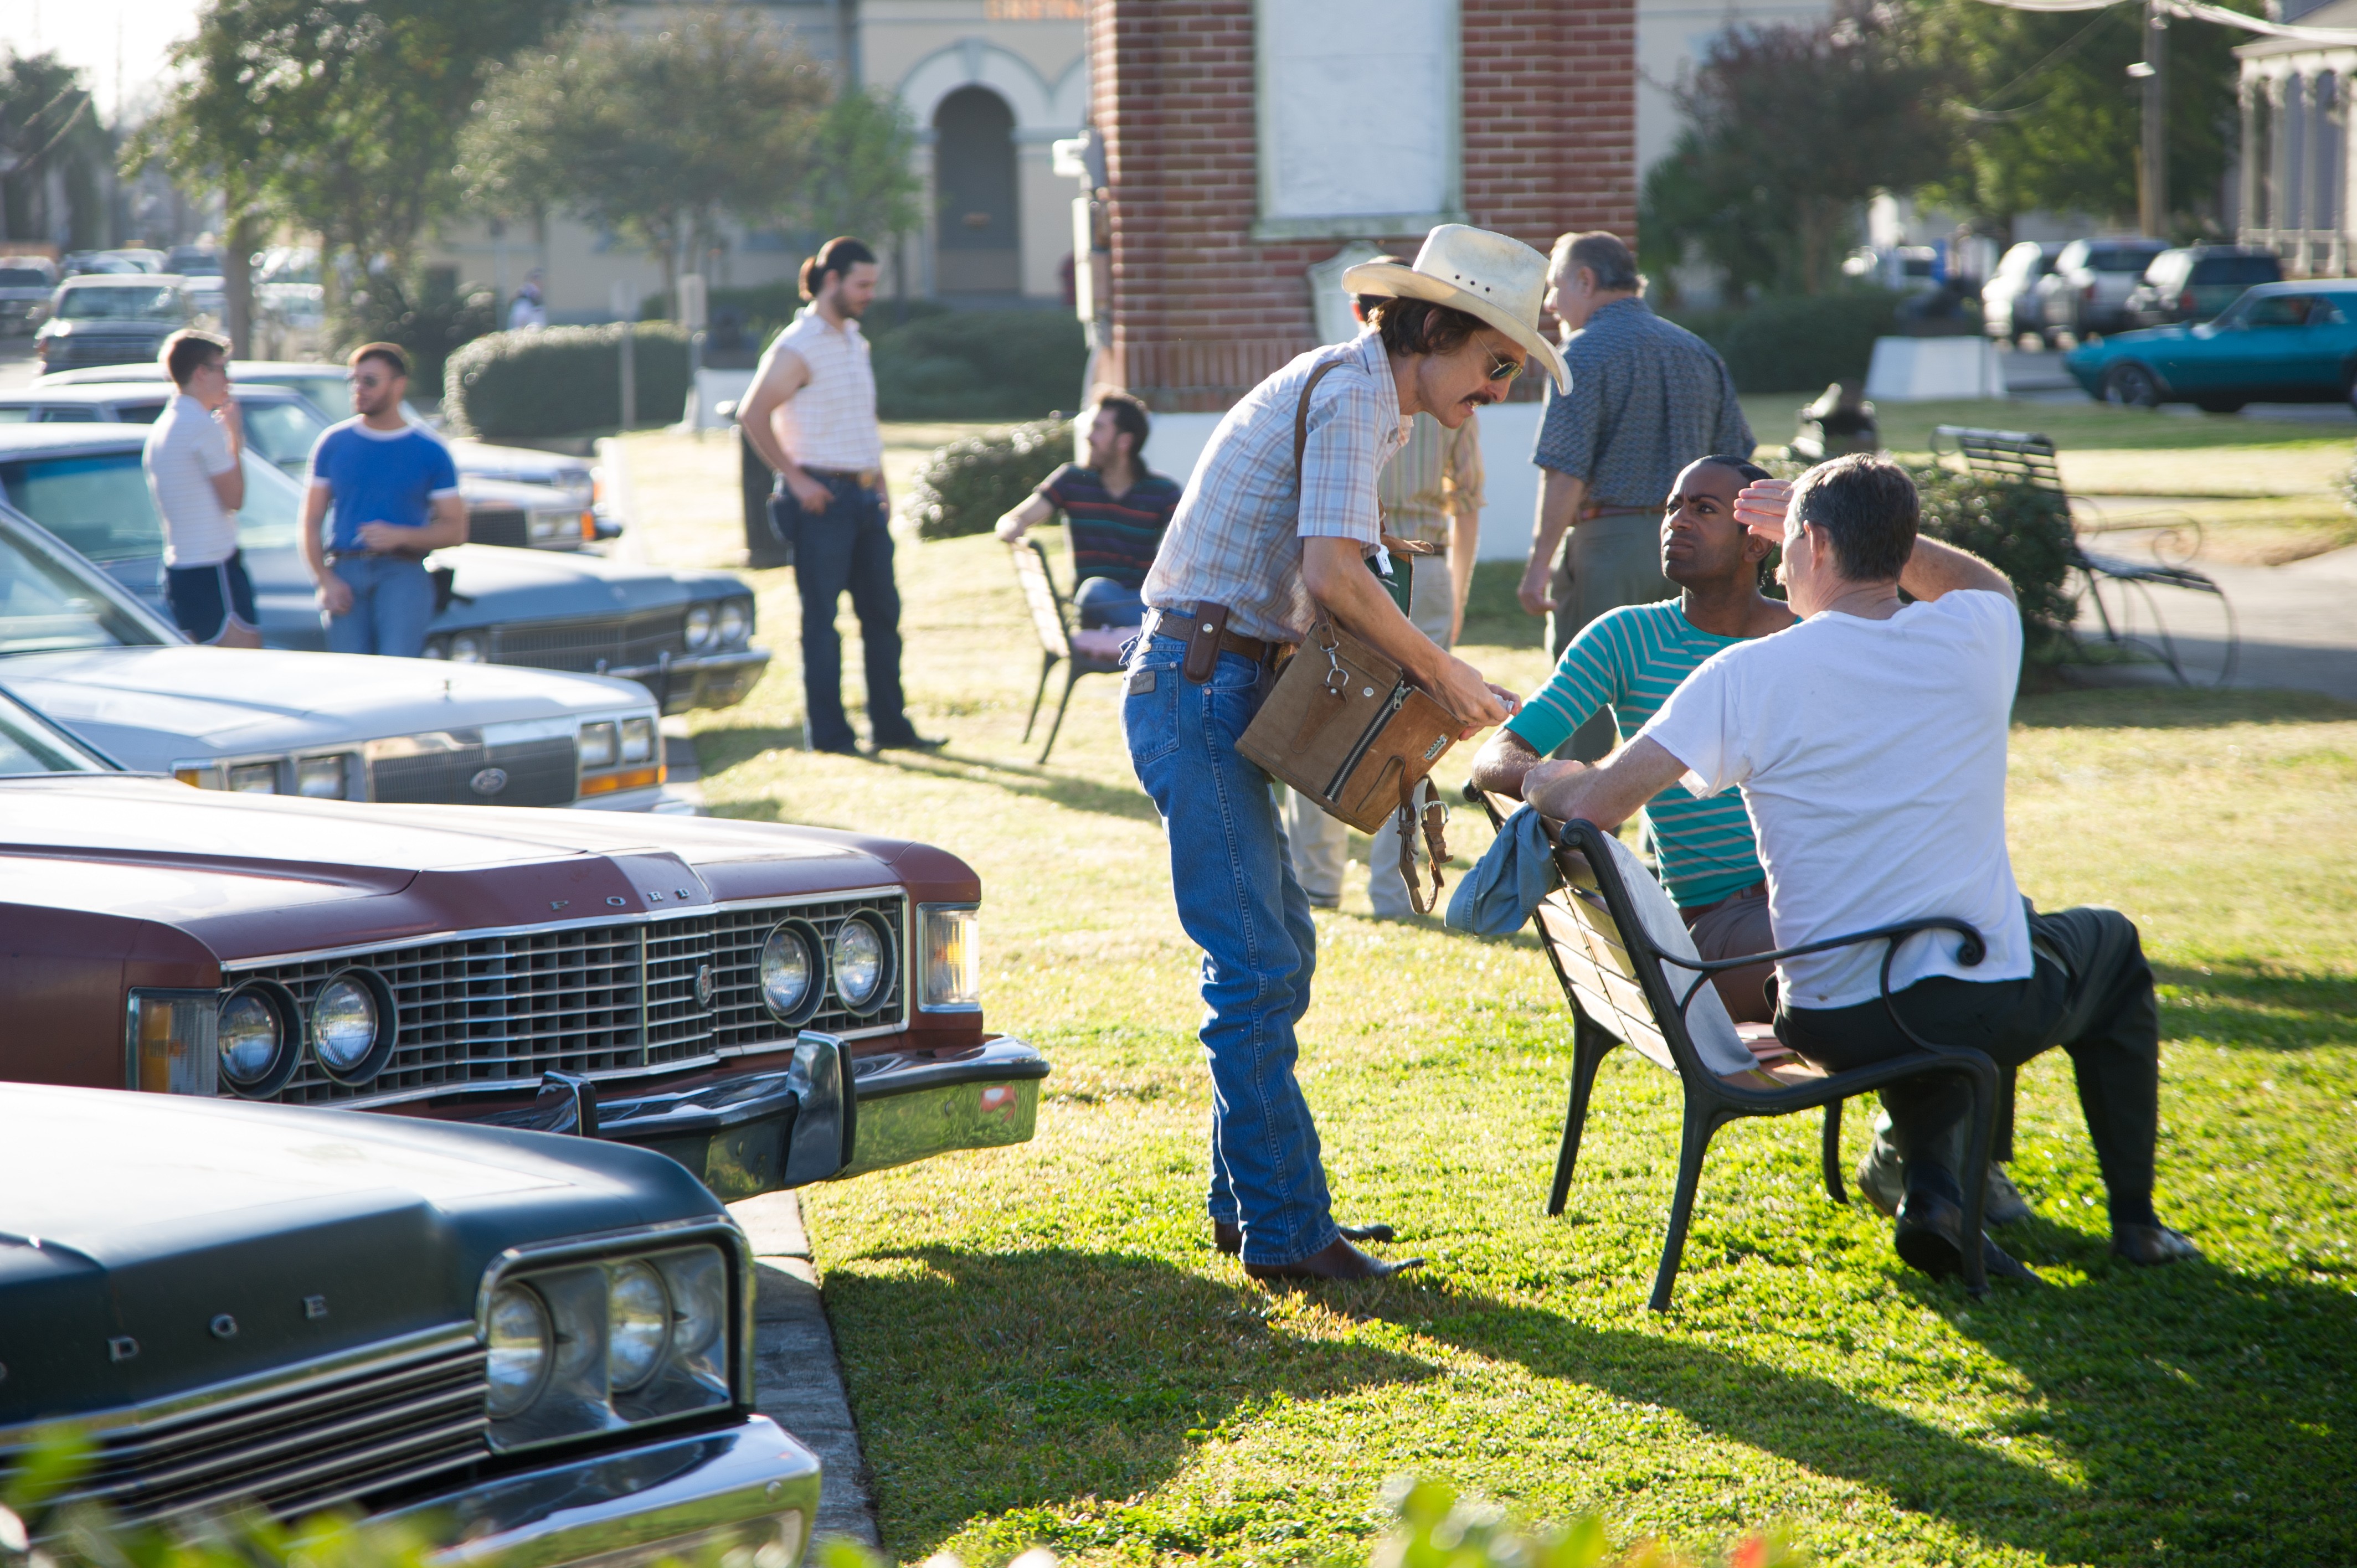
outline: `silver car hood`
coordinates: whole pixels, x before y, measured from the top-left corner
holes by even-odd
[[[165,771],[181,760],[333,746],[421,733],[648,710],[651,703],[642,687],[618,680],[501,667],[322,653],[177,646],[23,655],[0,660],[0,686],[135,771]]]

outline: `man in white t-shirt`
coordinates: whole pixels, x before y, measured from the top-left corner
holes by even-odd
[[[242,430],[229,376],[229,344],[212,334],[184,328],[166,340],[159,358],[178,391],[148,433],[142,464],[163,529],[167,600],[179,627],[195,642],[241,648],[261,647],[253,590],[239,553],[237,511],[243,500]]]
[[[1547,815],[1614,827],[1673,781],[1705,796],[1741,784],[1767,875],[1773,937],[1785,949],[1921,917],[1960,918],[1982,933],[1987,951],[1978,966],[1961,963],[1955,936],[1932,931],[1902,941],[1891,965],[1892,1003],[1917,1034],[2016,1066],[2056,1044],[2067,1049],[2109,1195],[2114,1251],[2145,1264],[2199,1255],[2188,1239],[2159,1223],[2152,1208],[2158,1047],[2155,987],[2134,925],[2113,909],[2030,912],[2012,875],[2003,824],[2007,730],[2022,647],[2018,611],[2007,579],[1978,557],[1917,535],[1918,495],[1902,467],[1862,453],[1819,465],[1796,482],[1756,481],[1738,495],[1737,520],[1785,549],[1781,574],[1800,625],[1723,650],[1699,667],[1629,743],[1599,767],[1544,763],[1526,776],[1523,796]],[[1830,1070],[1846,1070],[1916,1048],[1894,1023],[1878,987],[1884,945],[1871,942],[1781,961],[1776,1032],[1785,1045]],[[1881,1091],[1908,1173],[1895,1228],[1900,1257],[1938,1276],[1963,1265],[1962,1197],[1950,1150],[1970,1099],[1959,1079],[1919,1078]],[[2029,1271],[1981,1239],[1990,1273],[2029,1278]]]

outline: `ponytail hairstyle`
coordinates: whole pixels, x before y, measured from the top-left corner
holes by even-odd
[[[805,261],[800,272],[799,289],[801,296],[806,300],[814,299],[830,274],[844,275],[856,264],[876,263],[877,259],[874,252],[859,239],[849,236],[839,236],[827,242],[816,254]]]

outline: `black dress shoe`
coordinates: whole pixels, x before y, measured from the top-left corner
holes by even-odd
[[[2115,1227],[2111,1246],[2111,1252],[2140,1265],[2155,1265],[2179,1261],[2197,1260],[2202,1256],[2196,1245],[2184,1234],[2157,1223]]]
[[[856,740],[845,740],[838,743],[813,744],[809,748],[812,752],[834,755],[856,757],[862,754]]]
[[[1937,1279],[1946,1279],[1963,1273],[1964,1218],[1962,1206],[1947,1199],[1910,1194],[1902,1201],[1897,1213],[1895,1248],[1903,1261]],[[1984,1234],[1981,1240],[1983,1263],[1987,1277],[2038,1283],[2037,1274],[2000,1249]]]
[[[1338,1240],[1326,1248],[1306,1259],[1281,1264],[1245,1263],[1244,1270],[1249,1278],[1263,1281],[1367,1280],[1384,1278],[1424,1264],[1421,1257],[1393,1262],[1377,1259],[1361,1251],[1347,1240]]]
[[[922,736],[912,730],[903,735],[877,737],[872,743],[875,750],[915,749],[930,751],[941,749],[949,744],[946,737],[936,738]]]
[[[1377,1223],[1366,1225],[1337,1225],[1339,1235],[1348,1240],[1389,1243],[1395,1240],[1395,1232],[1388,1223]],[[1214,1246],[1219,1251],[1231,1255],[1240,1255],[1243,1237],[1240,1228],[1224,1222],[1215,1222],[1213,1229]]]

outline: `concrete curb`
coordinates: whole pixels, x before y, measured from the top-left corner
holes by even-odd
[[[880,1541],[864,1461],[796,1193],[778,1192],[729,1206],[751,1240],[757,1266],[756,1335],[756,1401],[759,1412],[770,1417],[819,1455],[823,1467],[822,1496],[813,1538],[842,1537],[878,1550]]]

